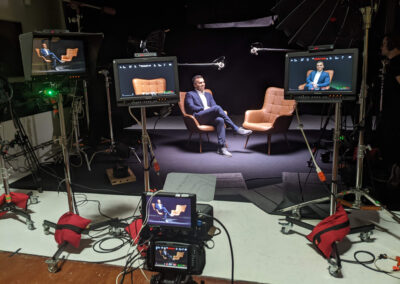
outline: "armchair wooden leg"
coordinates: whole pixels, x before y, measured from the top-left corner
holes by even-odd
[[[251,135],[248,135],[246,138],[246,140],[244,148],[246,149],[248,142],[249,139]]]
[[[206,133],[208,141],[209,142],[210,142],[208,133]]]
[[[193,132],[190,132],[188,140],[188,145],[190,143]]]
[[[271,141],[271,134],[266,135],[268,136],[268,143],[267,141],[268,145],[268,150],[267,151],[268,155],[270,155]]]
[[[200,149],[200,153],[202,153],[202,144],[201,133],[199,133],[199,141]]]

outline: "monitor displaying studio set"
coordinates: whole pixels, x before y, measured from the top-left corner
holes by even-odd
[[[285,99],[308,102],[318,102],[352,100],[356,99],[357,89],[358,49],[336,49],[325,51],[299,52],[287,53],[285,59],[285,78],[284,83]]]
[[[117,59],[113,61],[113,66],[116,94],[116,101],[118,106],[124,106],[143,107],[150,106],[167,105],[175,103],[179,101],[179,86],[177,66],[177,59],[173,56],[168,57],[142,57],[126,59]]]
[[[29,32],[19,36],[22,59],[25,79],[29,81],[32,80],[49,80],[71,76],[78,78],[94,73],[98,53],[103,36],[103,34],[97,33],[52,32]]]
[[[84,49],[84,44],[82,39],[70,39],[58,37],[38,37],[33,39],[32,58],[32,76],[59,74],[77,74],[81,73],[82,74],[86,72],[86,67]]]
[[[147,225],[150,227],[155,227],[163,229],[174,228],[184,229],[185,230],[190,231],[195,227],[196,213],[196,195],[180,193],[159,193],[154,196],[150,193],[144,193],[142,196],[142,214],[144,219],[147,219]]]

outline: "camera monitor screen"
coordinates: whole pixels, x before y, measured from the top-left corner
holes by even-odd
[[[336,50],[313,52],[301,52],[287,53],[285,61],[285,81],[284,85],[285,93],[285,99],[295,99],[296,101],[315,102],[331,100],[333,101],[352,100],[356,99],[357,86],[358,49],[337,49]]]
[[[84,52],[84,44],[82,39],[76,39],[62,38],[54,36],[55,37],[37,37],[33,38],[32,49],[32,76],[67,74],[81,74],[86,72],[86,66]]]
[[[189,252],[189,246],[184,244],[170,244],[163,242],[156,242],[154,250],[154,267],[170,269],[184,270],[188,270]]]
[[[144,220],[147,218],[147,223],[149,227],[176,228],[182,228],[192,230],[195,224],[196,212],[196,194],[169,193],[165,192],[166,193],[158,193],[154,196],[150,193],[144,193],[142,198],[142,213]]]
[[[115,83],[117,106],[127,106],[131,105],[148,106],[175,103],[179,101],[179,87],[176,57],[144,57],[128,59],[117,59],[113,61],[113,67]]]

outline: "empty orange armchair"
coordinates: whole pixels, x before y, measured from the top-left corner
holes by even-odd
[[[330,82],[331,84],[332,80],[334,74],[334,70],[325,70],[325,72],[327,72],[329,74],[330,78]],[[300,90],[304,90],[304,89],[306,85],[306,83],[299,85],[298,88]],[[329,85],[325,87],[321,87],[321,90],[328,90],[330,89],[330,85]],[[313,70],[308,70],[306,74],[306,78],[308,77]]]
[[[67,62],[71,61],[73,58],[77,56],[78,52],[78,48],[68,48],[66,49],[66,53],[65,55],[61,55],[61,60]]]
[[[275,133],[283,133],[287,142],[286,133],[291,123],[296,104],[295,100],[284,100],[284,88],[269,87],[266,91],[262,109],[254,110],[246,110],[244,122],[242,126],[255,132],[259,132],[266,133],[268,137],[268,155],[270,155],[271,141],[271,135]],[[251,135],[246,138],[245,147],[246,148],[249,139]]]
[[[164,78],[148,79],[143,79],[136,78],[132,79],[133,88],[136,95],[140,95],[148,93],[161,93],[166,91],[166,79]]]
[[[193,115],[190,115],[186,113],[185,108],[185,102],[186,92],[180,92],[180,97],[179,106],[182,113],[184,122],[186,127],[189,131],[190,132],[189,137],[189,143],[193,133],[197,133],[199,134],[200,154],[202,151],[202,134],[206,134],[209,142],[209,138],[208,133],[213,132],[216,130],[214,126],[210,125],[203,125],[199,124],[199,123]],[[208,89],[204,90],[212,94],[212,91]]]

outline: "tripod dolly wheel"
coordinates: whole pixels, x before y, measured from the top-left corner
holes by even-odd
[[[281,227],[281,231],[282,233],[288,235],[286,234],[290,234],[291,230],[293,227],[293,223],[286,221],[288,222],[279,222],[279,225],[283,226]]]
[[[328,268],[329,274],[336,278],[340,278],[342,275],[341,273],[341,269],[335,260],[331,259],[327,262],[329,262],[329,266]]]
[[[371,231],[361,232],[359,236],[361,240],[361,241],[366,242],[370,242],[372,241],[371,236],[373,233],[372,229]]]
[[[43,228],[44,232],[45,235],[49,235],[50,233],[49,229],[51,228],[47,225],[43,224]]]
[[[33,221],[28,219],[26,222],[26,224],[29,230],[34,230],[35,229],[34,224],[34,222]]]

